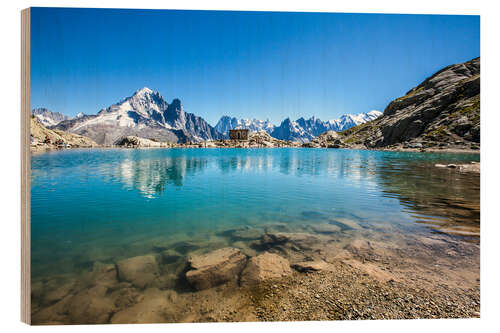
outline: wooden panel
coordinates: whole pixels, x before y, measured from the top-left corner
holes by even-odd
[[[30,262],[30,149],[30,49],[30,8],[21,11],[21,320],[27,324],[31,324],[31,285]]]

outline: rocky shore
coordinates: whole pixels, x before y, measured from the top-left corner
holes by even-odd
[[[272,137],[265,131],[250,133],[249,140],[228,140],[224,139],[216,141],[209,141],[198,143],[173,143],[159,142],[152,140],[131,136],[122,138],[116,145],[109,147],[128,148],[317,148],[352,149],[391,151],[424,152],[468,153],[479,154],[480,149],[462,145],[444,145],[440,146],[420,144],[415,146],[402,144],[381,148],[368,148],[363,145],[349,144],[345,143],[341,134],[331,131],[325,132],[309,142],[304,143],[299,142],[279,140]]]
[[[73,134],[59,130],[52,130],[45,127],[33,116],[30,121],[30,150],[33,152],[58,149],[71,148],[92,148],[99,147],[99,145],[89,138],[79,135]]]
[[[365,225],[354,220],[343,219],[322,225],[312,224],[291,230],[287,225],[279,223],[265,227],[240,227],[217,232],[217,242],[212,239],[204,244],[192,241],[152,242],[148,253],[107,262],[95,261],[91,270],[77,274],[49,277],[34,281],[32,286],[33,320],[34,324],[122,323],[299,320],[390,319],[429,318],[466,318],[479,316],[479,246],[475,240],[443,234],[405,234],[387,224]]]

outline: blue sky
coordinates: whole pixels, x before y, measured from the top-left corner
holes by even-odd
[[[185,110],[201,116],[214,125],[222,115],[270,120],[277,124],[286,117],[297,118],[315,116],[324,120],[338,118],[341,114],[366,112],[375,109],[382,111],[391,100],[400,96],[442,67],[480,56],[480,16],[348,14],[205,11],[132,10],[47,8],[33,8],[31,28],[31,107],[44,107],[72,116],[79,112],[93,114],[146,86],[161,93],[169,103],[174,98],[180,98]]]

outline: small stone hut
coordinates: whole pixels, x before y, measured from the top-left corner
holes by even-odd
[[[231,140],[248,140],[248,136],[249,130],[247,129],[231,129],[233,130],[229,130],[229,136]]]

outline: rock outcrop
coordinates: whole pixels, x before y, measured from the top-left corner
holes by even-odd
[[[117,141],[116,144],[117,146],[129,148],[138,148],[157,147],[155,148],[163,147],[167,147],[171,146],[168,143],[164,142],[159,142],[155,140],[147,139],[134,136],[125,136]]]
[[[281,140],[277,139],[273,137],[268,133],[264,131],[259,131],[257,132],[250,132],[249,135],[248,140],[220,140],[216,141],[208,142],[204,144],[200,144],[199,147],[210,147],[233,148],[266,148],[289,147],[293,147],[301,145],[297,142]]]
[[[449,66],[439,71],[408,92],[405,96],[396,99],[387,106],[382,117],[364,124],[352,128],[340,133],[344,143],[352,147],[379,148],[383,147],[396,148],[421,148],[434,147],[465,148],[478,149],[480,141],[480,58],[476,58],[467,62]]]
[[[40,148],[44,149],[67,148],[71,147],[76,148],[83,147],[87,148],[100,146],[96,142],[89,138],[79,135],[70,133],[60,130],[55,130],[49,129],[44,126],[33,116],[31,119],[30,127],[31,141],[31,148],[34,149]]]
[[[280,279],[289,275],[292,273],[288,260],[276,254],[266,252],[250,259],[249,260],[247,265],[243,271],[240,280],[242,285],[252,285],[267,281]]]
[[[341,139],[338,133],[333,131],[328,131],[321,134],[309,142],[303,144],[302,147],[311,148],[341,148],[346,146]]]
[[[190,257],[188,261],[191,268],[186,274],[186,278],[188,281],[195,289],[200,290],[211,288],[225,283],[231,281],[237,281],[241,272],[246,264],[247,258],[241,251],[235,248],[224,248],[202,255],[197,255]]]

